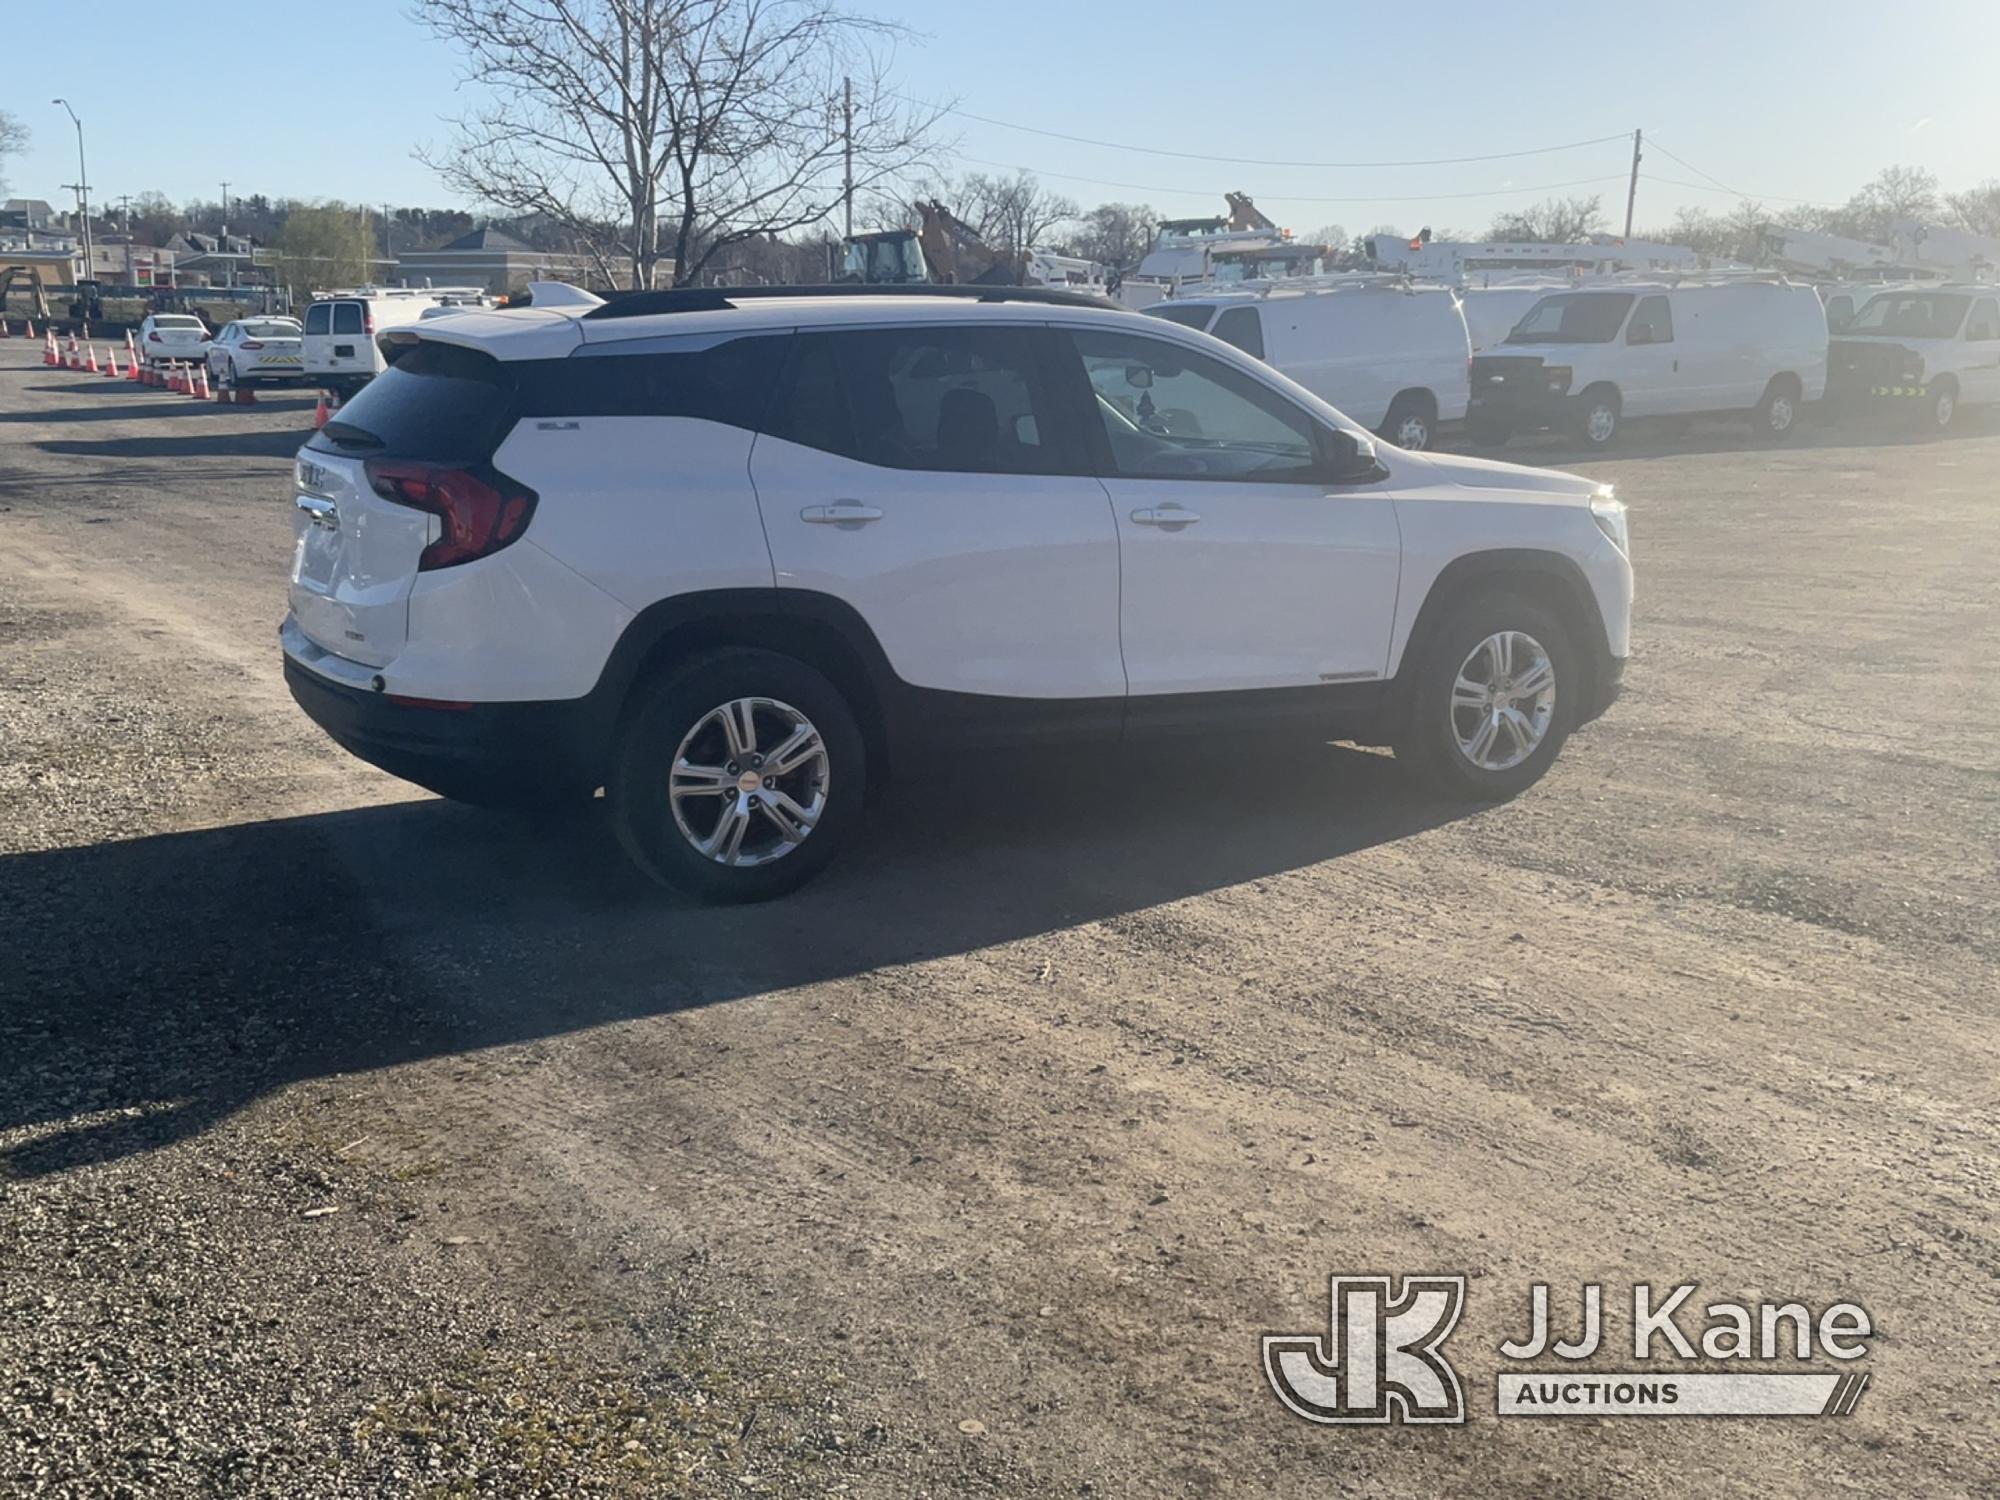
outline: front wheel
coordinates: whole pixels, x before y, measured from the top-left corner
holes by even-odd
[[[1406,728],[1395,749],[1429,786],[1443,795],[1472,800],[1499,800],[1523,791],[1547,772],[1573,724],[1583,687],[1576,651],[1562,622],[1542,604],[1517,595],[1493,594],[1475,600],[1454,612],[1433,634],[1416,671]]]
[[[1958,414],[1958,389],[1950,381],[1944,381],[1934,387],[1929,395],[1927,409],[1928,425],[1931,430],[1941,432],[1951,427]]]
[[[1604,449],[1610,447],[1617,437],[1622,417],[1622,403],[1615,389],[1602,385],[1585,392],[1579,403],[1576,424],[1577,435],[1591,449]]]
[[[857,825],[867,786],[863,735],[841,694],[823,675],[794,658],[763,650],[733,649],[703,657],[645,688],[619,744],[606,791],[613,828],[630,858],[653,878],[709,902],[743,902],[769,899],[800,887],[829,863]]]

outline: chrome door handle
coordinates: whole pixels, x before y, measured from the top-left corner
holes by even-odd
[[[1200,514],[1177,505],[1171,505],[1160,508],[1144,508],[1132,511],[1130,519],[1136,524],[1174,529],[1193,524],[1201,520]]]
[[[801,521],[813,524],[824,524],[851,527],[883,519],[884,513],[880,508],[849,501],[830,504],[807,506],[800,511]]]
[[[332,501],[300,494],[295,496],[295,507],[308,515],[311,524],[330,529],[338,529],[337,507]]]

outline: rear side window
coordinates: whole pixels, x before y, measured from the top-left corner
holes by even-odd
[[[316,303],[308,307],[304,326],[307,333],[314,334],[327,334],[330,330],[330,304]]]
[[[916,325],[904,328],[800,335],[790,375],[767,427],[773,435],[887,468],[998,474],[1080,472],[1080,465],[1064,450],[1031,330],[1011,327],[971,328]]]
[[[362,304],[352,302],[332,303],[333,316],[332,329],[333,334],[361,334],[363,330]]]
[[[2000,310],[1993,299],[1981,299],[1974,307],[1967,328],[1966,337],[1968,341],[1989,341],[2000,340]]]
[[[780,370],[787,341],[784,335],[764,335],[713,342],[694,337],[636,341],[630,350],[616,346],[591,346],[567,359],[526,362],[517,366],[522,415],[544,417],[599,416],[687,417],[717,422],[755,431]]]
[[[514,381],[507,367],[485,354],[442,343],[422,341],[402,353],[390,368],[367,384],[307,445],[357,455],[418,459],[441,463],[478,463],[489,459],[515,418]]]
[[[1205,305],[1188,305],[1157,304],[1144,310],[1147,314],[1187,327],[1198,330],[1204,329],[1213,313],[1213,307]]]
[[[1214,336],[1259,359],[1263,359],[1265,351],[1260,318],[1256,308],[1240,307],[1225,311],[1211,330]]]

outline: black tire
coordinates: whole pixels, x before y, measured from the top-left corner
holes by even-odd
[[[1617,441],[1622,421],[1622,401],[1616,388],[1609,385],[1597,385],[1586,390],[1578,400],[1573,428],[1575,436],[1587,448],[1594,450],[1608,449]]]
[[[839,852],[859,824],[866,792],[867,770],[863,736],[851,710],[834,685],[814,669],[793,658],[763,649],[733,648],[702,656],[641,687],[615,750],[606,795],[612,828],[629,857],[653,879],[705,901],[719,903],[756,902],[789,893],[817,875]],[[751,698],[801,716],[816,730],[824,752],[824,801],[808,831],[793,843],[777,834],[779,815],[754,802],[743,818],[742,848],[791,846],[760,864],[723,864],[698,849],[692,837],[719,828],[724,804],[741,805],[734,796],[717,797],[717,824],[685,833],[668,796],[669,772],[685,739],[722,706]],[[705,815],[705,798],[684,805],[689,820]],[[787,796],[802,789],[795,783],[776,788]]]
[[[1780,444],[1792,437],[1798,428],[1802,391],[1798,381],[1790,375],[1778,375],[1770,381],[1764,394],[1751,414],[1751,433],[1757,440]]]
[[[1497,448],[1505,446],[1514,434],[1513,424],[1505,419],[1490,415],[1480,414],[1468,418],[1467,432],[1470,439],[1476,446]]]
[[[1531,598],[1498,591],[1477,596],[1454,609],[1430,635],[1416,668],[1405,726],[1394,747],[1398,758],[1431,790],[1446,797],[1464,800],[1499,800],[1514,796],[1539,780],[1555,759],[1575,722],[1583,689],[1582,661],[1567,629],[1553,611]],[[1475,764],[1461,747],[1453,706],[1454,686],[1466,661],[1488,638],[1502,631],[1521,632],[1540,644],[1554,670],[1555,692],[1551,713],[1539,744],[1518,764],[1501,770]]]
[[[1436,446],[1438,420],[1436,402],[1426,391],[1405,391],[1394,397],[1378,436],[1407,451],[1428,451]]]

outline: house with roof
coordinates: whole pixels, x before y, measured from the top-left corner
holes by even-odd
[[[594,259],[585,253],[539,251],[503,229],[479,228],[437,249],[400,251],[395,278],[408,287],[480,286],[495,294],[517,289],[534,280],[562,281],[582,286],[602,286],[604,278]],[[611,266],[614,274],[625,274],[630,264],[621,257]]]

